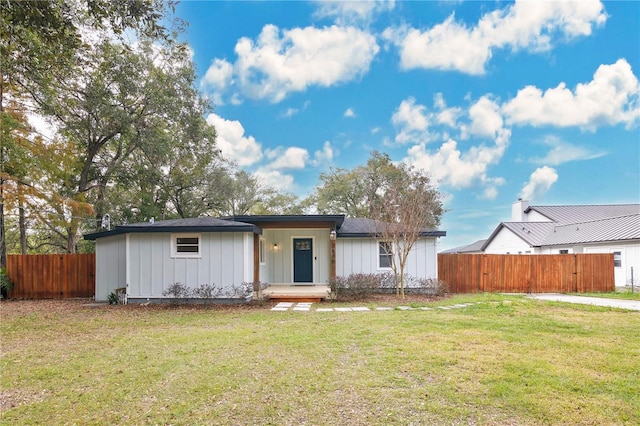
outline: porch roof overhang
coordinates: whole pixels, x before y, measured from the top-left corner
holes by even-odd
[[[345,215],[240,215],[227,218],[234,221],[252,224],[264,229],[267,228],[322,228],[339,229],[345,221]]]
[[[130,233],[184,233],[217,232],[240,232],[251,233],[260,235],[262,232],[259,227],[249,223],[245,223],[208,217],[201,218],[179,219],[141,223],[126,225],[120,225],[112,230],[97,232],[83,235],[85,240],[95,240],[100,238]]]

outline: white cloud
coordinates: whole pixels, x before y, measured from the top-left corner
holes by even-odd
[[[288,174],[284,174],[280,171],[261,167],[254,174],[254,175],[262,185],[278,190],[285,191],[291,191],[294,184],[294,180],[293,176]]]
[[[598,158],[608,154],[603,151],[592,151],[586,148],[574,145],[564,141],[557,137],[553,136],[547,136],[543,143],[550,147],[550,151],[543,157],[535,157],[531,158],[530,162],[537,164],[559,165],[567,162],[587,160]]]
[[[437,93],[434,97],[434,108],[438,111],[436,114],[436,123],[448,126],[452,128],[457,128],[457,121],[462,112],[462,108],[455,107],[447,108],[447,106],[442,93]]]
[[[325,141],[321,150],[315,151],[313,165],[318,166],[324,163],[330,162],[333,158],[334,152],[333,154],[333,149],[329,141]]]
[[[306,149],[294,146],[286,148],[280,147],[273,149],[267,150],[266,153],[267,158],[274,160],[266,168],[271,170],[280,169],[302,169],[304,168],[309,157],[309,153]]]
[[[428,172],[436,180],[457,188],[467,188],[478,184],[485,188],[484,197],[494,198],[497,193],[496,187],[504,184],[504,179],[500,177],[490,177],[487,172],[490,165],[498,163],[501,159],[508,145],[510,134],[509,130],[503,129],[498,135],[493,146],[480,145],[472,147],[464,153],[460,150],[456,141],[452,139],[447,140],[434,152],[427,150],[424,143],[415,145],[408,150],[408,156],[405,161]]]
[[[555,37],[567,39],[590,35],[594,26],[602,25],[607,19],[602,3],[597,0],[586,1],[518,1],[514,4],[488,13],[482,16],[475,26],[469,27],[456,21],[453,13],[444,21],[424,31],[404,26],[386,29],[382,36],[400,49],[401,67],[405,69],[424,68],[429,69],[456,70],[470,74],[483,74],[494,49],[509,48],[514,51],[522,50],[543,51],[551,49]]]
[[[225,60],[216,58],[212,62],[202,80],[202,84],[210,86],[216,89],[223,89],[232,82],[233,65]]]
[[[373,35],[355,28],[334,26],[323,28],[307,27],[281,31],[275,25],[265,25],[256,41],[243,37],[237,43],[235,49],[238,58],[234,65],[239,90],[246,96],[253,99],[268,99],[273,102],[279,102],[292,92],[303,91],[312,86],[328,87],[343,82],[354,80],[366,73],[379,48]]]
[[[391,119],[392,123],[397,130],[395,141],[400,144],[409,143],[427,142],[429,138],[428,130],[430,122],[430,118],[427,109],[424,105],[416,104],[415,98],[408,98],[402,102],[393,114]]]
[[[202,89],[208,92],[214,103],[221,105],[225,103],[222,95],[227,88],[232,84],[233,78],[233,65],[225,60],[215,58],[200,83]]]
[[[504,121],[502,117],[499,105],[486,96],[482,96],[478,101],[469,108],[469,117],[472,123],[468,126],[463,126],[463,132],[465,136],[469,134],[486,137],[493,138],[503,129]]]
[[[640,85],[629,64],[625,59],[621,59],[610,65],[600,65],[589,83],[577,85],[574,91],[569,90],[564,83],[543,92],[535,86],[528,86],[518,91],[517,96],[502,106],[509,123],[520,125],[530,125],[537,126],[550,125],[563,127],[576,126],[591,130],[602,124],[612,125],[624,124],[629,127],[637,124],[640,118]]]
[[[522,199],[531,200],[544,195],[558,179],[558,175],[556,170],[547,166],[536,169],[531,175],[529,181],[524,186],[521,192],[520,196]]]
[[[216,140],[217,147],[221,150],[224,157],[235,162],[240,166],[249,166],[254,164],[262,158],[262,152],[261,145],[251,136],[245,136],[245,132],[244,128],[240,122],[235,120],[227,120],[215,114],[210,114],[207,118],[207,123],[215,127],[217,135]]]
[[[344,113],[344,117],[351,118],[353,118],[357,116],[352,108],[348,108]]]
[[[375,15],[393,10],[395,4],[395,0],[380,0],[358,1],[337,1],[317,0],[318,8],[314,15],[319,18],[329,18],[334,19],[337,24],[345,25],[356,24],[365,24],[370,22]]]
[[[289,118],[297,114],[300,111],[296,108],[289,108],[281,115],[284,117]]]

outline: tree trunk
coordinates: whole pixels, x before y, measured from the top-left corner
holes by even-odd
[[[6,255],[5,223],[4,216],[4,184],[5,180],[1,177],[0,178],[0,268],[6,268],[7,264]],[[0,119],[4,113],[4,80],[3,73],[0,73]],[[0,177],[4,174],[4,143],[0,141]]]
[[[5,225],[4,216],[4,202],[3,191],[4,179],[0,179],[0,268],[6,268],[7,265],[6,254]]]
[[[27,254],[27,243],[26,226],[26,222],[25,211],[22,199],[20,198],[18,212],[19,210],[19,222],[20,244],[21,254]]]

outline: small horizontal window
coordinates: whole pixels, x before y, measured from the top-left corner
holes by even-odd
[[[199,257],[200,253],[200,235],[172,235],[172,250],[173,256],[178,257]]]

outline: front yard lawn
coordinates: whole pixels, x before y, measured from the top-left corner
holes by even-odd
[[[126,306],[92,307],[81,301],[5,302],[1,303],[0,419],[3,424],[284,424],[337,425],[440,424],[514,425],[579,424],[640,424],[640,317],[639,313],[577,305],[557,305],[516,296],[468,295],[432,302],[432,306],[474,303],[470,306],[451,309],[355,312],[271,312],[268,306],[254,308]]]

